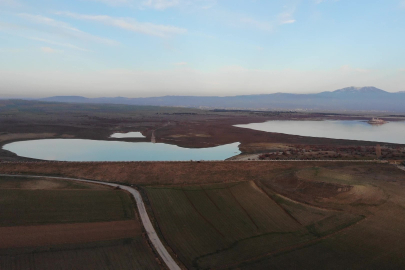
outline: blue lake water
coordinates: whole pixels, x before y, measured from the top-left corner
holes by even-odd
[[[369,141],[383,142],[405,144],[405,122],[391,122],[381,125],[371,125],[364,121],[331,121],[270,121],[262,123],[255,123],[239,125],[235,127],[247,128],[255,130],[303,136],[314,137],[319,137],[337,139],[343,139]]]
[[[115,133],[110,136],[110,138],[144,138],[146,137],[142,135],[141,132],[130,132],[126,133]]]
[[[235,155],[241,154],[238,147],[239,143],[235,143],[209,148],[184,148],[173,145],[160,143],[140,142],[99,141],[95,140],[73,139],[43,139],[41,140],[35,140],[15,142],[3,146],[3,149],[13,152],[20,156],[44,160],[69,161],[177,161],[200,160],[224,160]]]

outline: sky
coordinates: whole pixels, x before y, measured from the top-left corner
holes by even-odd
[[[374,86],[390,92],[405,91],[405,0],[173,0],[0,0],[0,98],[19,97],[43,97],[59,95],[79,95],[89,97],[143,97],[173,95],[205,95],[225,96],[282,92],[295,93],[313,93],[334,90],[350,86]]]

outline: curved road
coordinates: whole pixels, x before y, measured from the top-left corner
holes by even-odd
[[[135,189],[127,186],[105,182],[80,179],[65,177],[40,176],[28,175],[18,175],[0,174],[0,176],[22,177],[31,178],[49,178],[75,181],[91,183],[101,184],[113,187],[118,187],[131,193],[135,200],[137,205],[141,220],[149,238],[155,249],[159,254],[169,269],[177,270],[181,269],[168,252],[160,240],[150,220],[140,193]]]

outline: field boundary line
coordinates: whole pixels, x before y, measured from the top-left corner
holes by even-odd
[[[231,190],[231,188],[227,188],[233,198],[237,203],[240,207],[245,213],[251,221],[255,226],[258,231],[259,229],[259,228],[255,221],[253,219],[247,211],[241,204],[234,195]]]
[[[302,226],[304,225],[289,212],[279,203],[274,199],[273,199],[271,195],[269,195],[267,191],[261,187],[262,186],[257,185],[255,181],[252,182],[259,188],[259,189],[263,191],[265,195],[279,207],[284,212],[291,218],[296,222]]]
[[[224,234],[223,234],[216,228],[212,222],[211,222],[205,217],[200,212],[196,207],[189,197],[184,189],[182,188],[183,193],[191,205],[193,209],[197,212],[199,216],[205,220],[214,230],[224,238],[225,238]]]
[[[150,241],[161,258],[165,263],[170,270],[181,270],[181,269],[175,260],[171,256],[164,246],[159,238],[157,233],[154,228],[146,210],[146,208],[141,195],[139,191],[131,187],[118,184],[105,182],[101,181],[89,180],[77,178],[50,176],[24,175],[0,174],[0,176],[16,177],[37,178],[48,178],[74,181],[90,183],[99,184],[121,189],[130,192],[134,199],[135,199],[136,203],[142,223]]]
[[[366,220],[367,218],[368,217],[363,217],[363,218],[352,224],[339,230],[327,235],[318,238],[294,245],[290,246],[271,252],[258,256],[239,262],[236,264],[227,265],[216,268],[212,268],[218,270],[226,269],[230,269],[232,267],[251,262],[259,261],[264,258],[273,256],[287,252],[290,252],[308,247],[308,246],[317,244],[322,241],[328,238],[347,230],[350,229],[361,222]]]
[[[201,184],[199,185],[200,187],[203,191],[206,196],[212,203],[216,207],[219,212],[220,210],[220,208],[218,206],[212,199],[209,195],[207,191],[203,188]]]

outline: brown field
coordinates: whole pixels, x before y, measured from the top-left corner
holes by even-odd
[[[0,269],[132,269],[161,269],[155,254],[149,246],[143,234],[141,225],[134,212],[135,204],[126,192],[100,185],[45,178],[34,178],[0,177]],[[98,222],[105,219],[109,222]]]
[[[164,269],[158,262],[142,236],[135,236],[137,237],[118,240],[80,244],[53,246],[45,246],[37,249],[27,248],[9,251],[0,250],[0,269],[9,270],[57,270],[87,270],[91,269],[104,270]]]
[[[351,172],[355,173],[354,169],[365,170],[364,174],[392,177],[398,177],[402,176],[402,171],[388,164],[382,164],[374,163],[370,164],[346,162],[341,162],[337,163],[329,162],[314,161],[308,162],[255,162],[247,161],[245,162],[135,162],[86,163],[70,162],[52,163],[48,162],[28,163],[0,163],[0,173],[29,174],[64,176],[97,180],[109,182],[116,182],[141,185],[167,185],[217,183],[225,183],[258,180],[265,180],[279,175],[287,171],[306,168],[311,168],[315,166],[326,168],[350,168]]]
[[[8,249],[22,247],[35,247],[68,244],[92,242],[119,239],[132,238],[141,234],[140,224],[134,220],[130,220],[126,221],[99,222],[85,223],[59,224],[48,225],[26,226],[0,227],[0,249]]]

